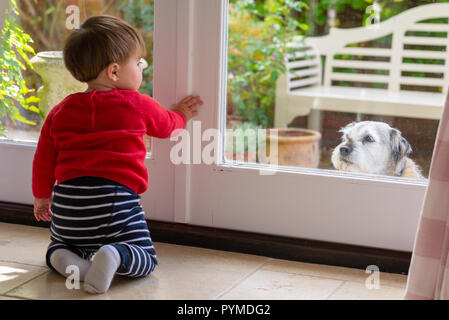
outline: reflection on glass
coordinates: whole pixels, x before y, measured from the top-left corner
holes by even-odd
[[[226,129],[243,129],[253,127],[278,130],[278,164],[282,165],[356,172],[413,178],[427,178],[439,121],[447,90],[445,75],[448,63],[446,48],[449,31],[448,10],[449,2],[420,1],[419,5],[406,1],[375,1],[363,4],[344,1],[285,1],[277,0],[255,1],[231,0],[229,5],[227,107]],[[235,160],[240,152],[249,152],[249,145],[242,150],[235,149],[236,137],[227,137],[225,158],[230,161]],[[252,160],[248,155],[244,161],[266,163],[270,154]],[[274,140],[268,133],[267,140]]]

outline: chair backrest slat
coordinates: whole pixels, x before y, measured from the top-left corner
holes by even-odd
[[[364,27],[348,29],[331,29],[329,35],[303,39],[290,44],[293,53],[286,56],[286,67],[291,72],[287,77],[288,84],[287,88],[291,91],[314,85],[377,88],[393,91],[407,90],[446,93],[449,76],[449,3],[436,3],[420,6],[410,9],[371,28]],[[326,63],[324,72],[319,72],[322,66],[320,56],[324,56]]]

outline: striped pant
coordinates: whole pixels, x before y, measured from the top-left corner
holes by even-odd
[[[48,247],[46,255],[46,263],[51,269],[56,271],[50,263],[50,256],[57,249],[63,248],[71,251],[83,258],[90,260],[95,253],[102,245],[113,245],[121,255],[121,263],[116,273],[128,277],[136,277],[145,276],[151,273],[157,264],[156,254],[144,216],[144,212],[138,201],[142,198],[129,188],[117,182],[104,178],[84,176],[65,181],[54,186],[53,202],[51,206],[51,217],[50,238],[51,242]]]

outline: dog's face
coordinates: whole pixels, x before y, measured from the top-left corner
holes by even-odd
[[[353,122],[340,130],[343,134],[341,143],[334,149],[331,160],[335,168],[342,171],[359,172],[374,174],[395,175],[399,175],[403,169],[405,164],[405,157],[412,152],[410,145],[401,135],[400,131],[391,127],[387,124],[382,122],[366,121],[361,122]]]

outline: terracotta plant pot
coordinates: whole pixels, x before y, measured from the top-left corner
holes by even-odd
[[[275,134],[272,129],[267,131],[266,140],[266,144],[261,146],[261,150],[262,158],[259,162],[266,163],[276,164],[276,159],[278,165],[297,166],[311,168],[318,168],[320,160],[319,146],[321,138],[321,133],[317,131],[305,129],[293,128],[276,128],[278,135]],[[272,154],[270,154],[270,143],[278,143],[278,150]]]

